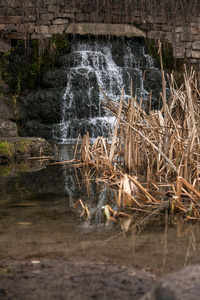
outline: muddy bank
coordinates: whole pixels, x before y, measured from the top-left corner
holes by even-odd
[[[91,263],[85,261],[81,262],[72,262],[61,260],[52,260],[48,259],[40,261],[24,261],[0,263],[0,297],[2,300],[15,299],[25,299],[34,300],[39,298],[51,300],[58,299],[66,299],[83,300],[96,299],[100,300],[111,299],[138,299],[152,288],[156,280],[146,273],[132,268],[126,268],[120,265],[115,264]]]

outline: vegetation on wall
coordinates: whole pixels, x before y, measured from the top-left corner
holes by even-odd
[[[37,40],[26,41],[18,40],[16,45],[10,49],[11,50],[4,54],[1,54],[0,59],[0,73],[3,80],[7,83],[12,94],[18,94],[22,93],[27,90],[34,89],[40,85],[40,79],[43,72],[48,68],[54,67],[55,62],[61,53],[64,54],[70,52],[70,47],[65,35],[56,34],[49,39]]]
[[[184,17],[185,21],[189,21],[191,17],[197,15],[200,10],[200,4],[199,0],[161,0],[117,0],[76,0],[76,6],[80,8],[83,12],[94,11],[98,13],[101,22],[115,22],[116,14],[118,14],[118,22],[122,21],[123,22],[131,23],[132,19],[129,17],[135,17],[136,10],[140,16],[147,14],[166,17],[169,20],[174,20],[178,17]],[[65,0],[65,5],[74,5],[74,0]]]

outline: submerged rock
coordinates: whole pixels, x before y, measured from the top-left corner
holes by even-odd
[[[195,266],[189,266],[175,273],[171,274],[167,276],[150,292],[140,299],[141,300],[195,300],[200,299],[200,264]]]

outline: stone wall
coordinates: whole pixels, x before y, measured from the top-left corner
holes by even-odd
[[[92,6],[84,10],[84,6],[80,6],[80,1],[76,0],[71,1],[61,0],[29,0],[25,1],[17,0],[0,0],[0,52],[5,52],[9,50],[11,46],[11,40],[24,39],[36,39],[50,37],[54,34],[60,33],[75,34],[113,35],[120,36],[142,36],[151,39],[157,39],[166,40],[172,44],[175,58],[186,58],[200,70],[200,14],[186,19],[184,17],[176,16],[173,20],[158,13],[154,14],[148,14],[143,11],[134,11],[124,14],[123,11],[112,11],[109,22],[105,15],[101,14],[97,11],[93,10]]]

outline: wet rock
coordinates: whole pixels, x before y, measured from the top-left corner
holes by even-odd
[[[62,106],[62,94],[64,94],[64,89],[62,88],[53,88],[51,89],[46,89],[34,91],[29,93],[24,97],[19,105],[20,115],[20,120],[36,120],[41,123],[46,124],[52,124],[60,122],[60,118]]]
[[[8,119],[0,119],[0,137],[16,137],[17,135],[17,124],[14,122]]]
[[[7,96],[3,96],[1,97],[0,98],[0,118],[5,119],[15,120],[14,112],[13,109],[12,100]]]
[[[67,76],[69,71],[68,68],[61,68],[57,69],[46,71],[43,77],[42,82],[42,86],[46,88],[58,87],[67,86]]]
[[[195,300],[200,299],[200,289],[199,285],[200,281],[200,265],[196,265],[198,266],[189,266],[175,273],[169,275],[162,280],[152,291],[147,294],[142,298],[139,300],[186,300],[190,299],[191,300]]]
[[[153,98],[152,104],[152,108],[158,108],[158,101],[160,94],[162,91],[162,80],[161,73],[155,68],[151,68],[146,70],[145,71],[144,88],[148,91],[152,91],[152,100]]]
[[[39,136],[47,138],[65,139],[66,138],[76,138],[80,132],[83,135],[89,131],[90,136],[94,138],[104,133],[106,137],[108,133],[104,129],[104,122],[95,124],[94,120],[105,116],[106,112],[102,107],[102,101],[103,97],[99,90],[99,85],[108,97],[116,101],[120,99],[121,91],[123,85],[125,92],[125,98],[130,98],[131,90],[131,77],[133,94],[137,96],[138,102],[142,98],[143,102],[148,101],[150,91],[154,88],[152,103],[158,101],[161,88],[161,72],[153,66],[155,66],[153,59],[147,54],[144,44],[139,40],[124,41],[124,43],[103,41],[96,42],[93,40],[89,41],[80,39],[72,42],[70,54],[62,55],[56,62],[56,68],[47,71],[43,74],[42,85],[43,89],[41,89],[28,93],[22,100],[20,108],[20,116],[18,124],[20,125],[20,134],[27,136]],[[146,78],[144,83],[143,81],[145,70],[146,72]]]
[[[28,137],[24,138],[20,137],[14,137],[10,138],[6,137],[7,138],[1,138],[0,145],[0,162],[6,162],[18,160],[30,157],[48,156],[53,154],[52,148],[48,142],[45,139],[33,137]]]
[[[4,81],[0,80],[0,93],[8,93],[9,91],[9,87]]]

